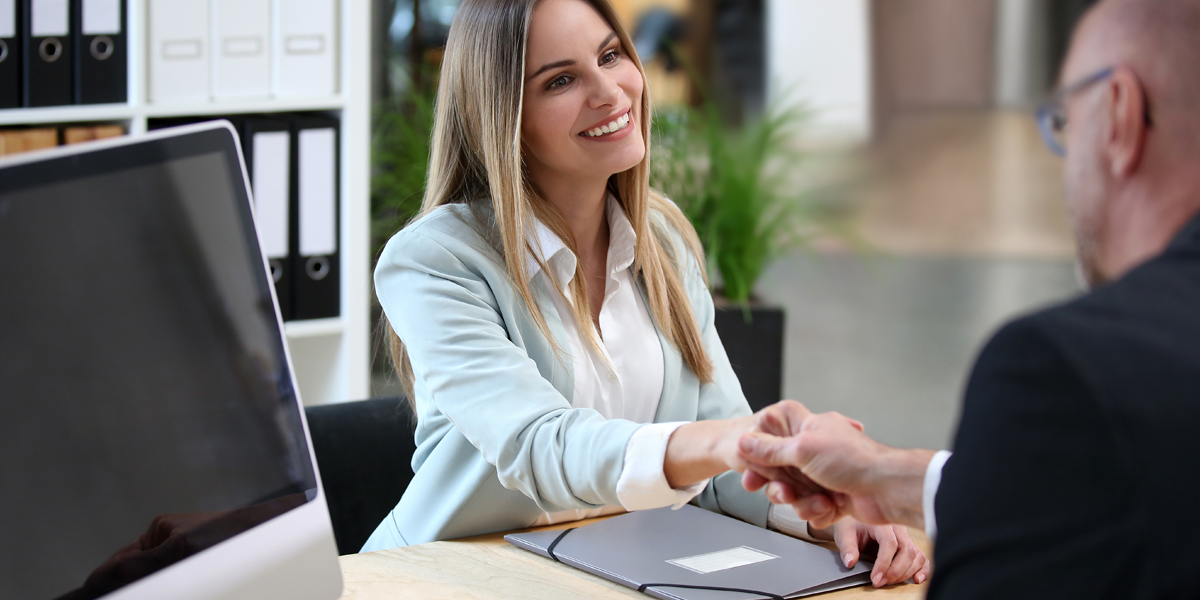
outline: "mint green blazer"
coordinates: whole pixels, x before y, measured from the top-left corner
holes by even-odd
[[[385,247],[374,274],[376,292],[386,316],[407,347],[414,374],[414,393],[418,423],[415,434],[414,477],[395,509],[384,519],[363,547],[363,552],[527,527],[543,513],[619,505],[616,489],[629,439],[642,424],[605,418],[593,409],[572,408],[573,380],[570,357],[557,354],[554,346],[537,328],[527,307],[512,286],[498,248],[490,207],[442,206],[396,234]],[[655,422],[666,422],[732,418],[752,413],[714,328],[714,307],[699,266],[675,233],[676,256],[687,257],[685,284],[707,351],[715,367],[712,383],[700,383],[659,330],[664,362],[664,384]],[[741,487],[739,473],[729,472],[714,478],[694,503],[765,528],[769,504],[763,493],[750,494]],[[571,347],[551,298],[552,288],[545,273],[539,272],[533,280],[533,294],[556,342],[565,353]]]

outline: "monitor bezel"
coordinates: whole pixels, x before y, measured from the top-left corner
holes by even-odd
[[[50,180],[67,180],[156,161],[223,151],[231,172],[240,175],[241,185],[233,185],[240,214],[251,221],[262,273],[271,292],[277,327],[316,484],[316,497],[297,507],[148,576],[100,597],[104,600],[157,600],[168,597],[178,600],[245,599],[280,597],[332,600],[342,594],[342,579],[327,503],[281,314],[278,298],[253,211],[252,195],[239,136],[229,120],[217,120],[163,129],[136,136],[127,136],[0,157],[0,192],[44,185]]]

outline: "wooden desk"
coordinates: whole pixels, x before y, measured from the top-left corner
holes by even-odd
[[[611,600],[646,599],[650,596],[510,545],[502,540],[503,533],[446,542],[440,542],[340,557],[345,589],[342,600],[449,599],[458,600],[530,599],[543,600]],[[853,588],[818,596],[822,600],[848,600],[921,599],[925,597],[926,585],[901,584],[877,590],[869,586]],[[920,547],[931,555],[929,545],[922,532],[910,530],[910,534]],[[550,526],[538,529],[552,530],[585,525],[599,519]]]

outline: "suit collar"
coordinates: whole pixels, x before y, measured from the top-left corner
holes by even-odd
[[[1198,212],[1187,225],[1185,225],[1168,246],[1167,253],[1180,252],[1193,252],[1200,251],[1200,212]]]

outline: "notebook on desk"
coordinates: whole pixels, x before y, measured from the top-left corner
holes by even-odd
[[[514,545],[665,600],[750,600],[760,598],[797,598],[869,583],[870,563],[861,562],[847,569],[834,551],[689,505],[676,510],[667,508],[629,513],[577,529],[505,535],[505,540]]]

